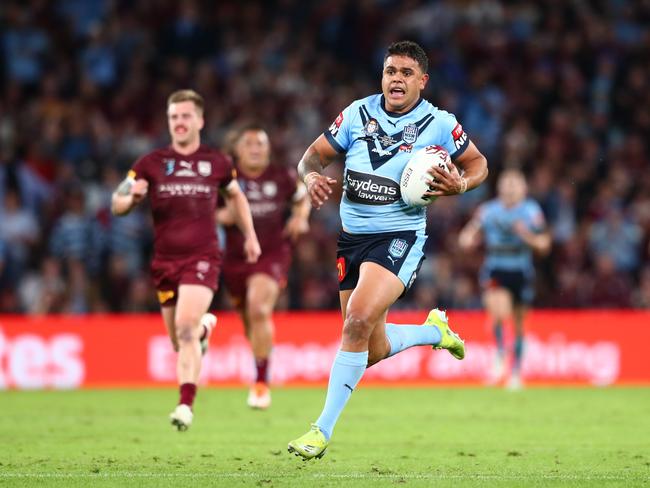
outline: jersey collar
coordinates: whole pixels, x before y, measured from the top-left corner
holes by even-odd
[[[409,111],[402,113],[397,113],[386,110],[385,105],[385,98],[383,94],[382,93],[380,101],[380,105],[382,109],[385,113],[391,117],[396,117],[398,118],[406,115],[412,112],[413,111],[422,103],[423,99],[421,96],[416,103]]]

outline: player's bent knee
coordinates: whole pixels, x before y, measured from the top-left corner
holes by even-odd
[[[250,321],[254,324],[259,322],[263,322],[268,321],[272,314],[272,307],[265,304],[250,304],[247,310],[247,314]]]
[[[178,343],[182,343],[191,342],[199,339],[200,334],[197,325],[194,321],[178,321],[176,325],[176,334]]]
[[[367,343],[372,332],[372,321],[367,316],[361,315],[357,315],[348,313],[343,328],[343,340],[350,344],[356,344]]]

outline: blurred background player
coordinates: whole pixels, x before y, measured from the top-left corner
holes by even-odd
[[[271,403],[271,395],[269,387],[270,361],[274,330],[272,315],[281,290],[286,286],[292,251],[291,242],[309,230],[308,220],[311,209],[303,182],[298,181],[296,170],[270,164],[270,144],[268,134],[262,126],[251,122],[234,133],[230,144],[236,167],[238,183],[249,202],[255,228],[260,240],[262,255],[256,263],[248,262],[242,246],[244,237],[235,224],[235,211],[232,200],[218,212],[218,221],[225,226],[226,241],[223,272],[224,282],[240,315],[252,348],[255,364],[255,381],[249,392],[247,403],[252,408],[267,409]]]
[[[438,349],[447,349],[457,359],[464,358],[464,343],[449,327],[445,313],[437,309],[431,310],[423,326],[386,324],[388,308],[410,288],[423,261],[426,239],[426,209],[409,207],[399,196],[400,176],[412,153],[428,145],[442,145],[449,153],[454,163],[465,171],[462,176],[453,163],[447,172],[432,166],[429,196],[455,195],[477,187],[487,176],[487,162],[452,114],[439,109],[420,96],[428,81],[428,59],[422,48],[412,41],[400,41],[390,45],[384,57],[381,85],[382,92],[353,102],[339,115],[331,126],[309,146],[298,166],[313,205],[318,208],[328,199],[335,180],[320,173],[340,154],[345,153],[344,193],[340,205],[342,228],[338,242],[337,262],[341,308],[344,321],[341,345],[332,366],[324,409],[309,432],[289,443],[288,450],[306,459],[322,457],[327,449],[335,425],[352,392],[362,377],[366,367],[416,345],[430,345]]]
[[[217,286],[220,267],[220,257],[214,223],[218,192],[222,193],[231,206],[233,217],[245,237],[242,242],[243,254],[249,262],[255,262],[259,256],[260,250],[246,198],[233,178],[234,170],[229,159],[220,152],[200,143],[200,132],[204,124],[203,114],[204,104],[202,97],[192,90],[181,90],[171,94],[167,103],[168,127],[172,142],[171,146],[156,150],[140,158],[133,166],[127,177],[112,195],[112,212],[116,215],[125,215],[145,197],[151,187],[150,199],[155,231],[154,254],[151,268],[165,325],[174,348],[178,353],[177,364],[177,376],[180,387],[180,402],[170,416],[171,423],[180,430],[185,430],[191,425],[193,417],[192,408],[201,366],[202,344],[206,348],[209,335],[216,322],[216,316],[207,313]]]
[[[532,252],[542,255],[549,252],[551,245],[551,236],[547,231],[543,212],[538,203],[527,197],[527,186],[524,174],[519,169],[506,169],[499,177],[497,184],[498,197],[481,204],[472,219],[468,222],[459,235],[460,246],[466,250],[474,248],[479,242],[482,233],[486,249],[486,255],[480,278],[483,289],[483,302],[492,323],[497,349],[491,381],[496,383],[502,380],[506,369],[503,324],[510,317],[514,318],[515,332],[512,362],[508,387],[515,390],[521,387],[521,367],[524,344],[523,326],[526,309],[533,302],[535,272]]]

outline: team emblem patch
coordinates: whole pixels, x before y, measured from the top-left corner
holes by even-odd
[[[202,176],[206,177],[211,175],[212,171],[212,166],[210,162],[208,161],[198,161],[197,170],[198,168],[198,173]]]
[[[371,136],[376,133],[379,127],[377,120],[373,118],[370,118],[366,124],[363,130],[364,134],[367,136]]]
[[[408,243],[404,239],[396,238],[390,242],[388,251],[391,256],[397,259],[403,257],[406,252],[408,248]]]
[[[168,176],[173,174],[175,167],[175,159],[163,159],[163,162],[165,170],[165,175]]]
[[[413,124],[407,124],[403,130],[403,139],[404,143],[409,144],[413,144],[417,139],[419,131],[417,125]]]

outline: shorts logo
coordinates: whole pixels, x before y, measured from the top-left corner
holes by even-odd
[[[159,303],[163,304],[174,297],[175,293],[173,290],[159,290],[158,292],[157,290],[157,295],[159,302]]]
[[[417,276],[417,272],[413,272],[406,288],[409,289],[410,289],[414,282]]]
[[[210,263],[207,261],[198,261],[197,264],[196,268],[199,274],[200,273],[206,273],[209,271],[210,267]]]
[[[165,175],[168,176],[172,175],[174,171],[175,165],[175,159],[163,159],[163,163],[165,168]]]
[[[391,256],[397,259],[402,258],[406,252],[409,245],[404,239],[396,238],[390,243],[388,251]]]
[[[346,272],[345,265],[345,258],[340,256],[337,260],[337,268],[338,282],[342,282],[345,277]]]
[[[407,124],[403,130],[403,142],[410,145],[414,143],[417,139],[419,131],[417,125],[413,124]]]
[[[198,161],[197,169],[199,174],[204,177],[210,176],[212,172],[212,166],[210,162],[208,161]]]

